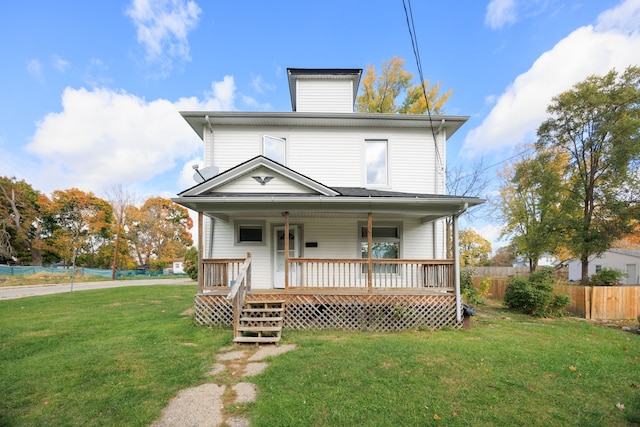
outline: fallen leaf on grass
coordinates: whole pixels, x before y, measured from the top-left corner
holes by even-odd
[[[457,412],[453,411],[455,412],[452,412],[452,417],[454,417],[454,418],[458,416]]]
[[[631,387],[636,389],[640,389],[640,385],[633,383],[632,382]]]
[[[433,418],[435,419],[433,420],[441,420],[441,416],[440,418],[437,414],[434,414]]]
[[[534,390],[535,392],[535,388],[532,386],[528,384],[526,384],[526,386],[529,390],[533,392]]]
[[[570,367],[569,365],[569,370],[574,371],[578,370],[577,369],[575,366],[571,365]]]
[[[620,403],[617,403],[616,406],[620,411],[624,411],[625,409],[625,408],[624,404]]]

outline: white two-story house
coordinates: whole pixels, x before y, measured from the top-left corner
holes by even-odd
[[[457,237],[457,217],[469,207],[482,203],[480,199],[445,194],[446,141],[469,117],[354,113],[354,105],[362,69],[288,69],[292,112],[181,112],[182,116],[204,142],[205,167],[197,172],[200,182],[180,193],[174,201],[199,213],[200,275],[196,305],[200,322],[228,322],[233,311],[225,298],[250,254],[250,298],[277,298],[286,302],[284,327],[366,327],[381,329],[426,326],[460,325],[462,311],[456,259],[447,259],[447,218],[453,218],[453,236]],[[406,318],[399,324],[393,323],[400,312]]]

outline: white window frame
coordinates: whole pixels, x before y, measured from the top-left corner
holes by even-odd
[[[266,221],[254,220],[235,220],[234,223],[234,245],[239,246],[266,246]],[[241,229],[242,227],[260,229],[261,231],[261,241],[241,241]]]
[[[389,169],[390,171],[389,162],[389,143],[388,139],[380,138],[368,138],[364,140],[364,181],[366,187],[389,187]],[[373,144],[384,144],[384,164],[383,166],[384,170],[382,182],[369,182],[370,169],[369,166],[372,160],[369,155],[369,147]]]
[[[284,137],[278,137],[271,135],[265,134],[262,136],[261,147],[261,151],[263,156],[283,165],[286,165],[287,161],[287,139]],[[282,161],[274,159],[268,154],[267,147],[267,141],[269,140],[280,142],[282,145]]]
[[[377,228],[396,228],[397,232],[397,237],[372,237],[372,243],[397,243],[398,247],[398,251],[397,258],[373,258],[376,259],[402,259],[402,248],[403,234],[402,223],[393,222],[377,223],[372,226],[372,233],[375,234],[374,230]],[[368,226],[366,222],[358,222],[358,231],[359,243],[358,250],[360,254],[359,256],[364,259],[367,257],[363,252],[363,244],[368,244],[367,231]],[[398,271],[394,271],[395,274]]]

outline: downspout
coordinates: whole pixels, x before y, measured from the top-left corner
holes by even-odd
[[[462,322],[462,301],[460,285],[460,265],[459,260],[460,258],[458,221],[458,217],[466,211],[468,207],[468,203],[465,203],[463,208],[458,211],[457,213],[452,216],[453,234],[453,244],[454,248],[453,252],[454,260],[454,277],[456,301],[456,319],[458,323]]]
[[[441,176],[440,171],[440,167],[444,168],[444,164],[440,164],[440,162],[445,162],[445,160],[442,153],[446,144],[446,136],[443,131],[445,124],[445,119],[442,119],[437,131],[433,134],[435,150],[434,165],[434,194],[440,194],[439,192]],[[437,223],[442,221],[433,221],[432,226],[433,240],[432,238],[433,250],[433,257],[435,260],[438,256],[440,246],[438,240],[438,230]],[[440,150],[438,139],[441,134],[443,143],[443,150]],[[447,249],[446,236],[444,244],[445,248],[444,256],[446,259],[448,250]],[[444,174],[444,180],[445,190],[441,193],[446,194],[446,171]]]

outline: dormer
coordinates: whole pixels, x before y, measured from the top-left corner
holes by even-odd
[[[362,72],[362,69],[311,69],[289,68],[287,70],[292,106],[292,111],[297,112],[354,113],[354,105]]]

